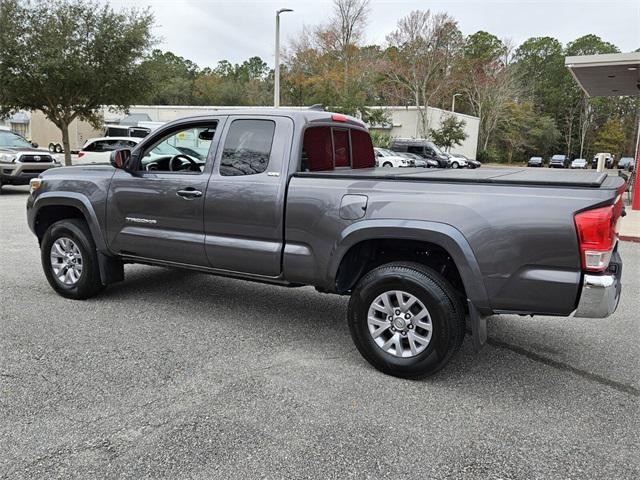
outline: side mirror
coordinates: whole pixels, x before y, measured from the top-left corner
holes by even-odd
[[[120,149],[112,151],[110,157],[110,161],[111,165],[117,169],[122,169],[126,170],[128,166],[129,160],[131,157],[131,149]]]
[[[38,143],[34,142],[31,142],[31,144],[34,148],[38,148],[39,144],[38,146]]]

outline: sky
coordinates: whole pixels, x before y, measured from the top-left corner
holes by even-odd
[[[371,0],[368,26],[366,32],[366,43],[384,44],[386,35],[394,30],[398,19],[414,10],[427,9],[436,12],[445,11],[457,20],[460,29],[465,36],[483,29],[503,39],[510,39],[516,46],[532,36],[553,36],[565,44],[590,32],[616,45],[625,53],[640,48],[640,0],[536,0],[458,0],[440,1],[418,0]],[[286,7],[295,11],[281,15],[281,41],[283,45],[295,37],[304,27],[326,22],[332,14],[332,0],[110,0],[110,4],[115,8],[128,7],[150,7],[156,18],[154,33],[160,40],[157,48],[168,50],[193,61],[201,67],[213,67],[223,58],[237,64],[252,56],[259,56],[271,66],[274,61],[275,10]]]

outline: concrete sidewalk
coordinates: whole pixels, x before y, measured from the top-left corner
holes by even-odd
[[[620,221],[619,235],[621,240],[628,241],[640,242],[640,210],[631,210],[631,206],[626,206],[626,215]]]

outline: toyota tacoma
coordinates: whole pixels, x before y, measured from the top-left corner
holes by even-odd
[[[606,317],[614,312],[620,299],[622,264],[617,248],[616,224],[622,213],[623,179],[592,171],[554,172],[522,168],[466,170],[402,168],[376,168],[373,146],[365,125],[355,118],[316,110],[228,110],[171,122],[154,131],[131,150],[113,151],[110,165],[81,166],[48,170],[32,181],[27,205],[29,225],[40,243],[43,271],[52,288],[65,298],[84,299],[95,296],[110,284],[124,279],[124,264],[134,263],[175,267],[291,287],[309,285],[322,292],[350,296],[347,317],[351,336],[364,358],[384,373],[407,378],[425,377],[443,368],[460,347],[467,328],[477,349],[486,341],[486,317],[497,314]],[[183,153],[190,151],[206,152],[198,157]]]

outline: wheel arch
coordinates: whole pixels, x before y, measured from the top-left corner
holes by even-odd
[[[418,246],[448,255],[453,263],[462,283],[464,295],[481,311],[489,313],[491,309],[479,266],[470,245],[460,231],[449,225],[437,222],[414,220],[369,220],[355,223],[346,228],[340,237],[329,267],[329,278],[335,290],[339,293],[345,293],[371,268],[377,266],[373,263],[352,260],[363,258],[360,252],[375,245],[400,246],[411,248]],[[406,256],[395,257],[391,253],[387,260],[407,260]],[[421,262],[428,266],[429,262]]]
[[[42,237],[51,224],[57,221],[67,218],[82,218],[87,224],[94,240],[97,250],[107,253],[107,247],[94,209],[88,198],[81,194],[73,192],[66,192],[62,194],[59,192],[45,192],[36,198],[29,216],[29,221],[31,228],[37,236],[40,242]]]

